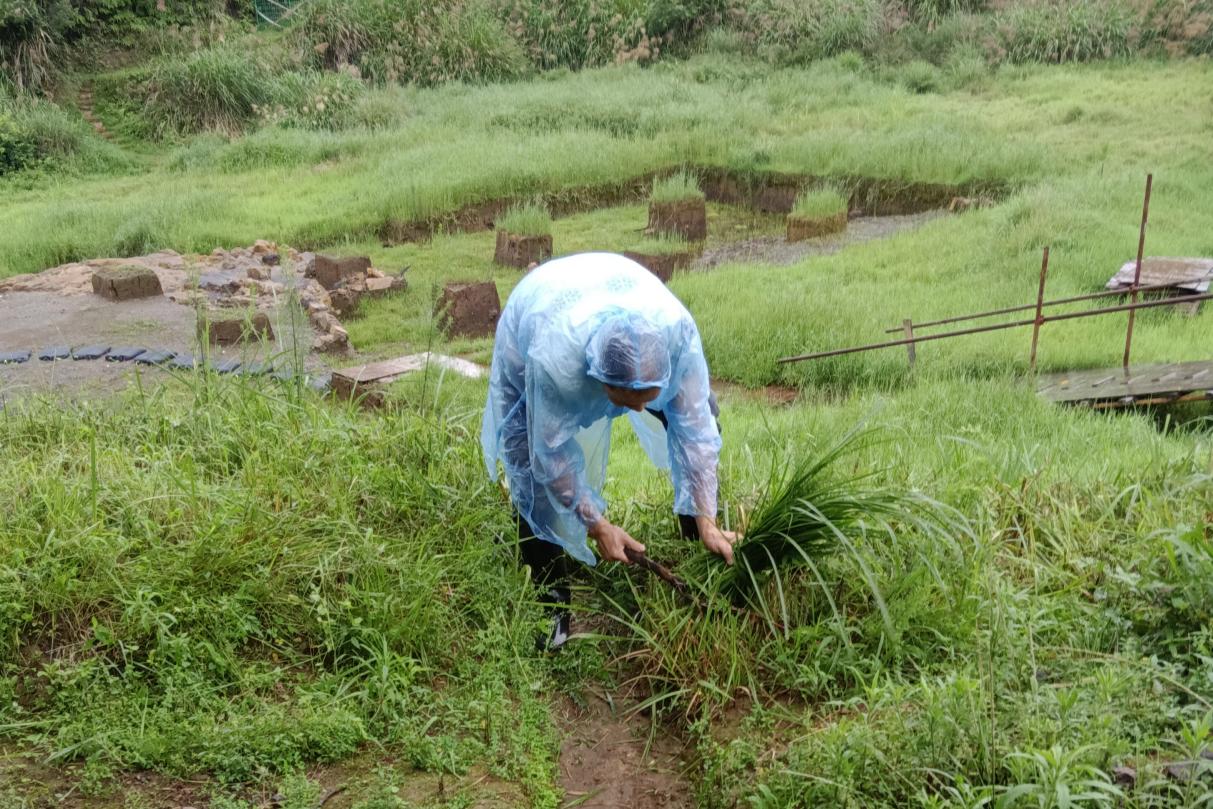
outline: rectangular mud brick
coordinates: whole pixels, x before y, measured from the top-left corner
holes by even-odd
[[[196,359],[192,354],[184,353],[175,356],[169,360],[167,364],[174,369],[190,370],[194,369],[199,365]]]
[[[322,255],[317,255],[314,264],[314,274],[317,281],[327,290],[331,290],[337,287],[340,283],[357,278],[365,279],[371,264],[369,257],[362,256],[354,257],[334,257]]]
[[[257,312],[248,317],[237,315],[223,317],[216,313],[207,319],[199,319],[198,324],[199,334],[206,336],[210,343],[226,345],[261,339],[274,340],[274,334],[268,314],[262,312]]]
[[[500,314],[500,299],[495,283],[490,281],[470,283],[449,283],[445,285],[443,292],[436,305],[439,325],[448,336],[482,337],[494,335]]]
[[[114,301],[121,301],[162,295],[162,287],[158,276],[155,271],[148,267],[131,265],[123,267],[108,267],[97,270],[92,276],[91,281],[94,293]]]
[[[23,351],[0,352],[0,364],[19,364],[27,362],[30,358],[31,352],[27,350]]]
[[[41,361],[52,361],[66,359],[70,358],[72,349],[68,346],[52,346],[41,351],[38,356]]]
[[[498,229],[496,235],[494,261],[499,264],[525,270],[532,263],[542,263],[553,256],[553,240],[551,235],[526,235],[512,234],[507,231]]]
[[[229,374],[239,370],[241,366],[241,362],[236,359],[226,359],[213,363],[213,370],[221,374]]]
[[[145,353],[146,349],[139,347],[117,347],[110,350],[106,356],[106,360],[112,362],[123,362],[132,360]]]
[[[106,345],[81,346],[72,350],[72,358],[75,360],[93,360],[98,359],[106,355],[110,351],[110,346]]]
[[[171,360],[176,356],[175,352],[164,350],[149,350],[134,358],[135,364],[146,365],[161,365]]]

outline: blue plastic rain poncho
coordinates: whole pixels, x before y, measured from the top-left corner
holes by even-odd
[[[504,465],[513,504],[540,538],[559,544],[580,561],[593,565],[596,559],[586,544],[586,527],[599,521],[606,506],[601,495],[606,473],[612,419],[626,413],[649,457],[661,468],[670,468],[675,492],[675,513],[715,517],[720,436],[709,403],[709,376],[700,337],[689,312],[656,277],[639,264],[616,254],[590,253],[553,260],[531,271],[513,291],[499,320],[482,431],[483,454],[490,474],[496,480],[499,461]],[[602,384],[634,389],[660,387],[660,394],[646,408],[665,414],[668,424],[664,431],[657,417],[612,405]]]

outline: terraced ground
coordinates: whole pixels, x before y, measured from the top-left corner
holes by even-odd
[[[514,83],[390,92],[402,115],[387,128],[316,132],[269,127],[236,139],[202,136],[136,153],[111,172],[7,179],[0,208],[0,276],[34,271],[87,257],[248,245],[255,241],[368,255],[384,270],[409,266],[409,293],[369,304],[349,335],[366,359],[433,350],[485,361],[489,340],[446,341],[432,324],[434,286],[448,280],[495,280],[504,299],[519,273],[492,266],[492,233],[454,227],[470,206],[542,196],[555,211],[556,252],[629,248],[646,221],[635,179],[677,168],[759,179],[776,172],[900,194],[933,186],[991,195],[995,204],[786,264],[744,252],[670,282],[698,320],[723,402],[722,519],[739,526],[780,465],[820,452],[861,420],[879,432],[835,469],[888,491],[915,491],[956,512],[946,540],[903,524],[849,536],[852,546],[779,583],[778,623],[711,603],[701,612],[636,571],[608,564],[584,573],[577,599],[582,636],[554,658],[532,650],[543,617],[506,541],[514,528],[501,492],[484,477],[477,438],[485,383],[431,372],[395,384],[392,407],[372,415],[297,387],[193,374],[96,400],[23,398],[0,416],[0,805],[559,806],[1192,806],[1208,800],[1213,698],[1213,457],[1207,407],[1103,414],[1039,402],[1028,374],[1028,333],[1002,332],[920,346],[912,373],[902,349],[785,366],[778,357],[874,340],[901,323],[1032,301],[1042,246],[1051,245],[1050,295],[1095,291],[1135,252],[1145,174],[1154,172],[1148,255],[1213,256],[1213,67],[1204,59],[1000,68],[918,94],[844,57],[794,69],[705,54],[685,61],[598,69]],[[701,551],[677,540],[665,481],[621,428],[607,484],[612,515],[677,569],[696,571]],[[1117,365],[1125,320],[1108,316],[1045,326],[1038,365],[1045,371]],[[1213,313],[1149,312],[1137,317],[1134,357],[1142,363],[1211,358]],[[778,234],[780,218],[712,202],[709,251]]]

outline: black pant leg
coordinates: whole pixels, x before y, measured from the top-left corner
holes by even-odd
[[[571,559],[559,545],[538,538],[532,526],[520,515],[516,515],[518,525],[519,551],[523,564],[530,566],[533,583],[541,590],[559,590],[567,595],[572,566]],[[561,600],[567,603],[567,596]]]

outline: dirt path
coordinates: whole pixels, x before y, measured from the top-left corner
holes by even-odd
[[[659,726],[654,733],[649,719],[635,712],[635,702],[619,699],[613,706],[596,694],[587,694],[588,703],[583,709],[567,699],[562,703],[557,721],[563,732],[558,779],[566,793],[564,807],[587,809],[649,808],[680,809],[694,806],[693,786],[685,776],[686,765],[682,758],[683,746]]]

